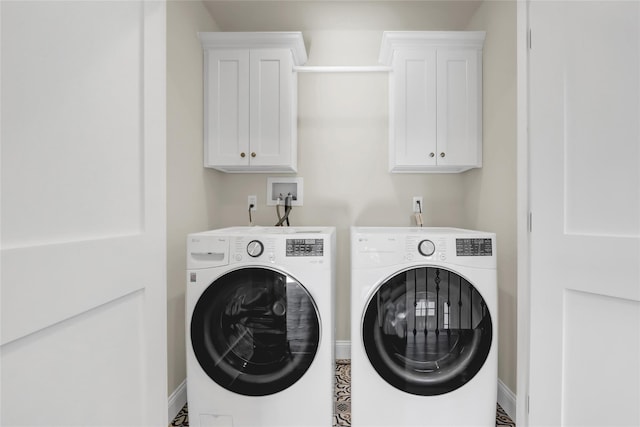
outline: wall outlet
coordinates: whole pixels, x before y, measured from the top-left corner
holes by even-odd
[[[424,212],[423,197],[421,196],[413,196],[412,205],[412,212],[416,213],[420,213]]]
[[[248,198],[248,202],[247,209],[251,209],[251,211],[256,211],[257,209],[257,196],[255,195],[249,195]]]

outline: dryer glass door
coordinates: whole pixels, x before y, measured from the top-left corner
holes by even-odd
[[[490,314],[482,297],[473,285],[456,273],[441,268],[423,267],[401,272],[383,283],[368,303],[363,320],[363,341],[368,358],[378,373],[390,384],[403,391],[418,395],[437,395],[447,393],[461,387],[477,374],[487,358],[492,342],[492,323]]]
[[[274,394],[290,386],[303,376],[312,362],[318,349],[320,336],[320,324],[318,311],[312,298],[304,287],[296,280],[280,272],[265,268],[244,268],[229,272],[216,280],[205,290],[195,306],[191,321],[191,336],[194,353],[203,370],[217,383],[228,390],[244,395],[259,396]]]

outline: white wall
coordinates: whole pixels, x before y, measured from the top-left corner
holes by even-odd
[[[200,1],[168,1],[167,6],[167,255],[168,389],[171,394],[186,378],[185,323],[186,249],[186,234],[209,229],[208,203],[215,195],[215,180],[211,178],[213,172],[203,168],[203,108],[202,49],[196,33],[200,31],[218,31],[217,27]]]
[[[497,233],[499,321],[499,377],[510,390],[516,391],[516,294],[517,290],[516,247],[516,2],[485,1],[477,11],[468,28],[473,31],[481,29],[487,31],[483,56],[483,117],[483,168],[464,173],[466,227],[490,231]]]

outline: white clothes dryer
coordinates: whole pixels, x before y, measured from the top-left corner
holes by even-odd
[[[187,387],[190,426],[239,427],[330,426],[333,421],[333,401],[335,372],[334,339],[335,227],[233,227],[188,235],[187,245],[186,335],[187,359]]]
[[[452,228],[413,228],[351,227],[352,273],[351,315],[352,363],[352,427],[399,426],[495,426],[497,391],[497,311],[496,234]]]

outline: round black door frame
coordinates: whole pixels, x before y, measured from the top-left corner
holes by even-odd
[[[382,335],[380,328],[376,326],[379,322],[375,299],[382,288],[397,277],[414,270],[429,269],[444,271],[458,276],[472,287],[484,301],[482,294],[474,284],[463,275],[455,271],[436,265],[419,265],[396,271],[377,284],[366,304],[361,321],[361,338],[369,361],[378,374],[389,384],[400,390],[414,395],[431,396],[444,394],[454,391],[470,381],[480,370],[486,361],[493,341],[493,329],[491,315],[487,306],[487,313],[478,324],[474,331],[460,331],[460,345],[457,345],[455,359],[450,360],[446,367],[433,372],[411,372],[406,369],[410,362],[405,359],[406,365],[402,365],[388,353],[394,352],[392,346]],[[456,360],[460,363],[450,363]]]
[[[194,308],[190,323],[191,344],[197,360],[207,375],[218,384],[228,390],[242,395],[253,396],[264,396],[277,393],[289,387],[299,380],[309,368],[314,359],[320,344],[321,334],[321,319],[317,306],[311,295],[301,282],[289,274],[274,268],[259,266],[244,266],[225,273],[217,278],[207,287],[198,300]],[[253,365],[236,354],[229,347],[222,320],[223,314],[232,295],[239,285],[238,281],[242,276],[257,272],[261,274],[266,272],[273,277],[283,276],[285,289],[290,278],[309,300],[308,306],[313,308],[312,322],[310,336],[315,341],[304,344],[304,351],[291,352],[287,341],[287,348],[280,348],[281,358],[272,362]],[[262,317],[259,321],[266,322],[271,321]],[[264,373],[259,370],[267,368]]]

